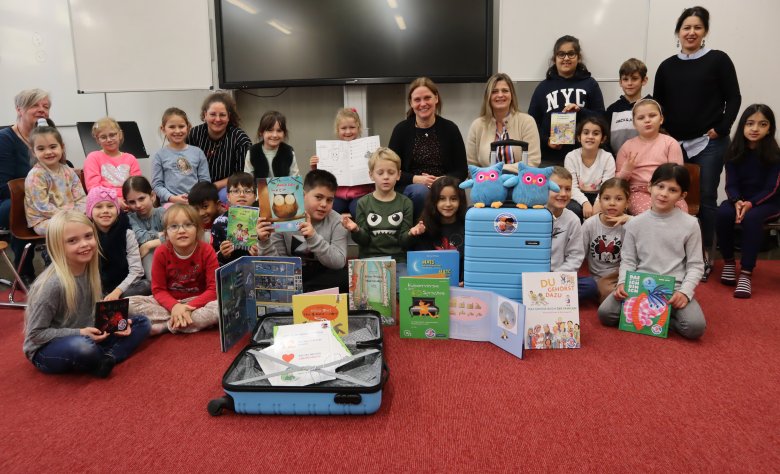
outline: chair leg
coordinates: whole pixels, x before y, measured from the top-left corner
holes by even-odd
[[[11,290],[9,293],[9,303],[0,302],[0,307],[27,308],[27,303],[19,303],[14,301],[14,295],[17,284],[21,285],[22,289],[27,293],[27,289],[20,277],[18,270],[14,268],[13,264],[8,257],[8,256],[4,249],[0,254],[7,265],[10,268],[14,275],[14,281],[11,285]],[[32,244],[27,244],[23,252],[23,256],[27,253],[28,247]]]
[[[18,268],[14,269],[13,265],[14,264],[10,263],[11,268],[14,270],[15,279],[14,283],[11,288],[9,295],[9,303],[15,303],[14,298],[15,293],[18,286],[26,293],[28,293],[28,289],[22,280],[19,272],[21,272],[23,264],[28,253],[33,244],[28,242],[25,246],[20,259]],[[6,254],[5,259],[10,262]]]

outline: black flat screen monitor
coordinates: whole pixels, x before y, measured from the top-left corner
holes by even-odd
[[[485,81],[492,73],[493,47],[493,0],[215,0],[219,79],[220,87],[229,89],[296,86],[384,83],[406,83],[419,76],[426,76],[438,82],[464,82]]]
[[[149,156],[144,145],[140,131],[136,122],[132,121],[118,121],[119,125],[124,135],[124,140],[120,147],[120,151],[132,154],[137,158],[148,158]],[[95,122],[77,122],[77,130],[81,141],[85,156],[94,151],[102,149],[92,135],[92,127]]]

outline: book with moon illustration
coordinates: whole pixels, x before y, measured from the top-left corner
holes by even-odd
[[[258,201],[260,209],[259,216],[271,221],[276,232],[293,232],[298,230],[299,224],[305,221],[305,211],[303,195],[303,181],[301,177],[294,176],[271,178],[261,178],[257,179]]]
[[[456,339],[489,342],[522,359],[525,307],[519,303],[490,291],[475,290],[457,287],[450,287],[450,339]]]
[[[522,290],[523,302],[526,307],[524,336],[526,349],[571,349],[580,347],[579,305],[577,287],[577,276],[575,272],[523,272],[522,277]]]
[[[672,307],[667,303],[674,292],[676,279],[672,276],[629,271],[626,274],[624,289],[628,296],[622,303],[619,324],[621,330],[663,338],[667,338]]]

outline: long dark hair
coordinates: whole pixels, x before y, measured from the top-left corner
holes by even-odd
[[[460,179],[445,175],[435,181],[432,185],[425,202],[422,214],[422,219],[426,229],[426,234],[435,239],[441,238],[441,216],[437,208],[437,204],[443,189],[446,187],[453,187],[459,200],[459,206],[456,215],[456,223],[465,223],[465,216],[467,208],[467,204],[465,191],[459,187]]]
[[[761,165],[765,167],[772,165],[780,161],[780,148],[775,137],[776,129],[776,122],[774,114],[770,107],[764,104],[752,104],[746,108],[741,116],[736,129],[735,135],[724,157],[725,162],[741,163],[745,158],[748,142],[744,134],[745,125],[749,117],[757,113],[761,113],[769,122],[769,130],[767,135],[763,139],[759,141],[755,152],[758,154]]]

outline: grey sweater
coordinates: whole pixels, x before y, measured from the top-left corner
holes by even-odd
[[[322,221],[313,223],[316,233],[312,238],[304,239],[299,232],[273,232],[269,239],[263,242],[259,242],[260,255],[267,256],[298,256],[292,252],[293,239],[305,240],[307,250],[311,252],[319,263],[326,267],[334,270],[344,268],[346,264],[347,230],[341,225],[341,216],[336,212],[332,210]]]
[[[44,283],[36,282],[35,285],[42,285],[34,291],[26,312],[25,338],[23,344],[23,350],[28,359],[32,359],[37,350],[55,338],[70,336],[78,336],[81,328],[94,326],[94,308],[90,294],[91,290],[86,272],[75,278],[77,286],[77,307],[74,314],[66,318],[67,310],[64,291],[53,270],[52,266],[38,278]]]
[[[637,271],[672,276],[676,278],[675,290],[684,293],[689,300],[693,299],[695,289],[704,271],[701,231],[697,219],[676,208],[669,213],[661,214],[649,210],[630,220],[625,226],[626,231],[622,254],[618,284],[624,283],[626,271]]]
[[[576,214],[567,209],[563,209],[561,216],[557,218],[553,215],[553,226],[551,256],[551,271],[558,272],[577,272],[581,266],[585,255],[584,249],[582,243],[582,237],[580,221]]]

